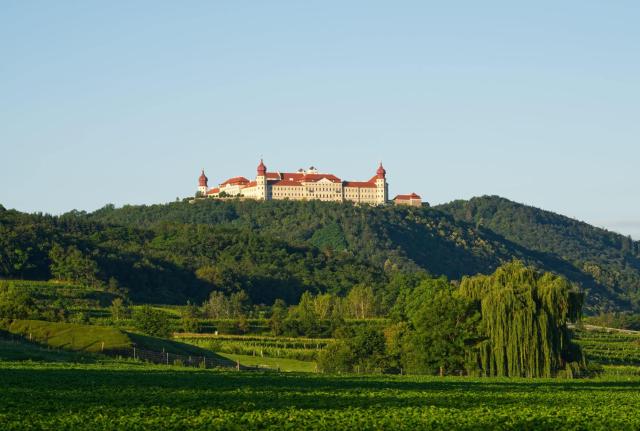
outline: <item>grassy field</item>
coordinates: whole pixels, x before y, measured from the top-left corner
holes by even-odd
[[[248,355],[244,355],[224,353],[217,353],[221,356],[240,363],[247,366],[255,366],[266,367],[275,370],[279,370],[285,372],[316,372],[316,367],[315,362],[303,361],[293,359],[264,357]]]
[[[640,429],[640,376],[578,380],[473,379],[459,378],[368,376],[330,376],[314,374],[288,374],[252,372],[227,372],[135,364],[51,364],[0,362],[0,427],[4,430],[40,429],[206,429],[210,430],[283,429],[373,429],[570,429]]]
[[[99,326],[31,320],[14,320],[7,329],[11,333],[21,335],[31,341],[36,341],[54,348],[62,348],[70,350],[80,350],[90,352],[106,351],[124,348],[131,346],[131,340],[125,333],[115,328]]]
[[[48,349],[36,344],[25,342],[17,342],[12,340],[0,338],[0,361],[27,361],[66,362],[83,362],[88,359],[86,354],[75,352],[55,350]]]
[[[124,331],[112,327],[31,320],[14,320],[5,330],[5,337],[12,336],[22,341],[37,343],[48,348],[95,353],[108,353],[112,350],[118,350],[135,346],[142,349],[160,352],[167,352],[180,355],[209,356],[215,356],[214,352],[191,344]]]

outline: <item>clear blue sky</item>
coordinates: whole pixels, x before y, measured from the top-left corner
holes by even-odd
[[[369,179],[381,159],[386,166],[392,194],[416,191],[433,204],[491,193],[561,213],[640,238],[640,1],[454,1],[450,2],[352,1],[182,1],[33,1],[7,0],[0,2],[0,203],[9,208],[57,213],[73,209],[93,210],[107,204],[165,202],[194,193],[200,168],[204,167],[212,184],[234,175],[253,176],[261,154],[270,169],[287,170],[313,165],[349,180]]]

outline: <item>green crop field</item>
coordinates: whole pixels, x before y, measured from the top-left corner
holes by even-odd
[[[91,364],[45,364],[6,362],[0,364],[0,428],[4,430],[41,429],[206,429],[211,430],[294,429],[446,429],[640,429],[640,377],[618,377],[578,380],[473,379],[459,378],[369,376],[330,376],[314,374],[287,374],[251,372],[227,372],[123,363]]]

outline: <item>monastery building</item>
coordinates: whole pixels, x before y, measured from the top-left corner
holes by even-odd
[[[386,172],[381,162],[375,175],[367,181],[345,181],[332,174],[320,173],[316,168],[312,167],[306,170],[300,169],[295,172],[269,172],[262,159],[257,168],[257,175],[253,181],[241,176],[230,178],[214,188],[208,188],[208,179],[203,170],[199,178],[198,195],[202,197],[222,198],[229,197],[240,197],[259,200],[315,200],[341,202],[348,201],[361,204],[382,205],[388,203],[388,184],[386,180]],[[397,204],[421,206],[420,197],[414,193],[410,195],[400,195],[393,200]]]

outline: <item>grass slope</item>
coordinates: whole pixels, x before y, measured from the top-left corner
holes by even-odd
[[[117,352],[135,346],[139,349],[161,352],[166,352],[178,355],[205,357],[221,360],[219,361],[233,367],[234,363],[212,351],[191,344],[124,331],[112,327],[32,320],[13,320],[6,329],[6,335],[22,337],[22,343],[14,344],[13,349],[14,353],[7,353],[7,358],[40,360],[43,352],[34,350],[37,346],[33,343],[38,343],[42,346],[70,351],[107,354],[111,351]],[[74,360],[75,356],[68,356],[67,360]]]
[[[197,346],[176,341],[129,332],[125,333],[137,347],[154,351],[163,351],[180,355],[209,356],[213,356],[213,352],[210,350],[201,348]]]
[[[7,329],[11,333],[21,335],[28,339],[56,348],[71,350],[91,352],[106,352],[131,347],[132,343],[130,338],[123,332],[115,328],[90,325],[32,320],[13,320]]]
[[[71,362],[78,363],[93,360],[93,356],[76,352],[59,350],[51,350],[35,343],[28,342],[21,337],[17,337],[13,334],[7,333],[0,331],[0,361],[27,361],[50,362]]]
[[[235,361],[239,362],[243,365],[264,367],[285,372],[301,372],[305,373],[316,372],[316,366],[315,362],[297,360],[295,359],[263,357],[259,356],[232,354],[219,352],[218,354],[235,362]]]

